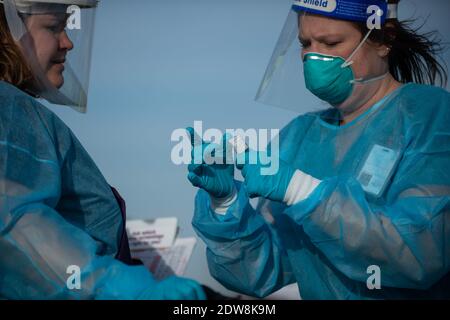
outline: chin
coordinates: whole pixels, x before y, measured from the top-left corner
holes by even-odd
[[[64,84],[64,79],[62,75],[60,75],[51,77],[48,78],[51,84],[58,89],[60,89]]]

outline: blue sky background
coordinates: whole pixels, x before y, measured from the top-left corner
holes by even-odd
[[[194,120],[202,120],[205,128],[281,128],[297,115],[292,112],[253,102],[254,97],[291,4],[292,0],[126,0],[102,0],[98,9],[88,112],[85,116],[67,108],[56,106],[51,107],[74,131],[110,183],[118,189],[126,200],[129,218],[146,218],[176,216],[179,220],[181,236],[193,236],[194,232],[190,224],[193,211],[193,202],[196,191],[186,179],[187,171],[186,166],[175,166],[170,159],[171,148],[175,145],[170,139],[173,130],[193,125]],[[400,18],[429,17],[423,31],[438,29],[445,41],[450,42],[450,0],[401,0]],[[199,241],[187,271],[187,276],[192,277],[221,291],[226,292],[208,273],[204,245]],[[303,103],[316,103],[315,99],[305,90]],[[450,51],[446,50],[444,59],[450,66]]]

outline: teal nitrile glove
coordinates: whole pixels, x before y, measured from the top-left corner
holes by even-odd
[[[204,291],[199,283],[193,280],[179,277],[177,276],[172,276],[165,279],[155,283],[152,287],[145,291],[139,298],[143,300],[206,300],[206,296]]]
[[[263,168],[267,168],[271,166],[262,164],[261,159],[269,159],[267,152],[258,152],[248,149],[244,153],[238,154],[236,166],[241,172],[244,178],[244,183],[246,187],[247,193],[250,198],[260,197],[279,202],[283,202],[290,182],[296,170],[280,159],[278,170],[271,172],[267,170],[271,175],[268,174]]]
[[[214,153],[214,150],[219,151],[225,150],[229,153],[228,136],[224,134],[221,145],[206,143],[196,134],[193,128],[190,127],[186,129],[189,133],[191,138],[192,150],[191,154],[192,158],[192,162],[188,167],[188,180],[196,187],[202,188],[215,198],[227,198],[232,196],[235,192],[234,175],[234,165],[228,156],[228,161],[232,163],[227,163],[226,154],[224,151],[222,156]],[[223,163],[213,163],[209,164],[208,159],[204,159],[204,155],[207,155],[210,154],[217,160],[221,158]],[[200,159],[199,163],[194,163],[195,159]]]

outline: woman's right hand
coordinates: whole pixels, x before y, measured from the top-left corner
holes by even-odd
[[[196,134],[193,128],[189,127],[187,130],[190,136],[192,148],[191,156],[192,158],[191,163],[188,167],[188,180],[196,187],[202,188],[209,193],[212,197],[221,199],[223,198],[227,198],[233,195],[235,191],[234,176],[234,163],[232,158],[226,156],[229,146],[227,141],[228,137],[224,134],[221,145],[216,145],[204,142],[201,138],[196,139]],[[206,161],[204,156],[210,154],[217,162]],[[218,154],[214,154],[213,150],[222,151],[222,155]],[[219,159],[221,159],[221,163],[217,163]]]

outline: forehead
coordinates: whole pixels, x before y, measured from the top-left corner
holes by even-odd
[[[302,37],[307,36],[318,37],[330,35],[343,35],[351,33],[360,33],[354,23],[348,21],[335,19],[319,15],[307,13],[299,13],[298,17],[299,35]]]
[[[47,13],[45,14],[40,14],[26,15],[27,21],[30,22],[37,23],[58,22],[64,22],[68,19],[68,14],[64,13]]]

